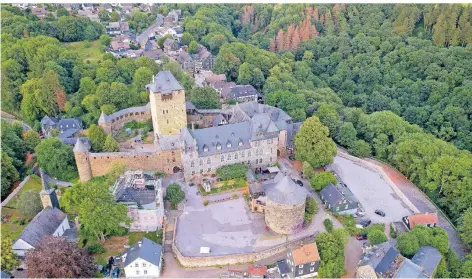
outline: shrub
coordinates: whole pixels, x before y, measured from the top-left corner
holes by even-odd
[[[410,233],[402,233],[404,234],[400,234],[397,238],[397,246],[400,253],[405,256],[410,257],[408,256],[413,256],[419,249],[419,244],[418,240],[415,235],[414,235]]]
[[[325,227],[328,232],[332,232],[333,228],[333,224],[331,220],[329,219],[325,219],[323,222],[323,223]]]
[[[175,206],[183,200],[185,196],[185,193],[181,190],[181,186],[179,184],[173,183],[167,186],[165,200],[167,200],[171,202],[171,204]]]
[[[375,230],[370,230],[367,235],[370,242],[373,245],[379,244],[387,241],[388,239],[384,232],[383,231]]]
[[[228,165],[218,168],[216,171],[217,176],[223,180],[227,180],[239,178],[245,178],[248,168],[246,165],[240,164],[230,164],[232,165]]]
[[[206,206],[210,203],[209,202],[208,200],[204,200],[203,203],[204,206]]]
[[[98,253],[103,253],[105,252],[105,248],[101,245],[97,243],[95,244],[93,244],[87,247],[88,251],[91,253],[97,254]]]
[[[124,236],[128,234],[128,229],[127,229],[124,227],[118,227],[114,229],[111,233],[111,235],[116,236]]]

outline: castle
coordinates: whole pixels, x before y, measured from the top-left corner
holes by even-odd
[[[141,169],[145,171],[163,172],[168,174],[183,171],[185,179],[191,179],[193,175],[214,173],[219,166],[237,163],[245,163],[254,168],[275,163],[278,155],[290,153],[294,150],[294,137],[300,127],[301,123],[293,123],[292,118],[282,110],[274,107],[253,102],[232,105],[223,109],[207,110],[196,109],[193,105],[185,100],[185,91],[183,87],[169,71],[160,71],[153,79],[152,83],[147,85],[146,89],[149,94],[150,101],[146,106],[129,108],[117,112],[111,115],[101,114],[98,124],[109,134],[119,130],[126,122],[152,120],[154,132],[154,143],[145,149],[122,152],[91,153],[86,145],[79,141],[75,144],[74,153],[81,181],[87,181],[93,177],[105,175],[112,169],[115,164],[121,164],[130,169]],[[202,129],[194,129],[194,122],[203,119],[212,124]],[[191,124],[190,129],[186,125]],[[187,119],[192,119],[191,123]]]

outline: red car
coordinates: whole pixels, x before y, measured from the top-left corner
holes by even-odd
[[[357,235],[356,238],[358,240],[367,240],[367,234],[359,234],[361,235]]]

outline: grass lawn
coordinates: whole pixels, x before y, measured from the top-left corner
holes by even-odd
[[[145,237],[159,244],[162,244],[163,232],[164,231],[160,230],[157,233],[157,235],[155,231],[146,233],[144,232],[130,232],[129,235],[128,241],[128,245],[132,246],[133,245],[137,242],[144,237]]]
[[[116,256],[122,253],[125,249],[124,245],[127,245],[128,241],[128,236],[114,236],[104,241],[106,242],[102,243],[97,240],[95,243],[99,243],[101,245],[105,248],[105,252],[104,253],[96,254],[93,255],[94,258],[96,263],[102,265],[106,265],[110,256]],[[89,243],[86,245],[90,245],[94,243]]]
[[[97,41],[92,41],[90,47],[85,47],[84,42],[80,42],[64,43],[64,44],[66,48],[75,52],[79,54],[80,58],[81,56],[84,61],[90,60],[88,61],[93,62],[100,60],[105,52],[102,51],[102,47],[99,40],[95,40]]]
[[[27,225],[27,221],[23,215],[16,209],[16,204],[20,195],[24,191],[31,190],[35,190],[40,191],[42,187],[40,178],[35,175],[31,175],[29,180],[17,194],[10,201],[6,206],[2,208],[2,220],[4,216],[11,215],[8,222],[6,223],[2,221],[1,225],[1,231],[2,237],[8,237],[14,240],[18,237],[26,226]]]

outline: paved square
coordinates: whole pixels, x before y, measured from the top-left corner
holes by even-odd
[[[394,192],[388,183],[381,178],[379,174],[342,157],[336,156],[332,165],[328,166],[328,169],[334,171],[343,181],[357,198],[364,208],[366,212],[366,218],[369,218],[374,223],[380,223],[400,221],[402,217],[412,214],[408,208]],[[378,208],[386,213],[385,217],[378,216],[374,212]]]

